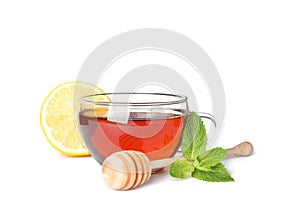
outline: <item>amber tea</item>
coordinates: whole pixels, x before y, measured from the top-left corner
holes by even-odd
[[[185,115],[180,114],[180,112],[172,110],[164,110],[164,113],[132,112],[129,113],[129,119],[127,124],[109,121],[108,121],[107,117],[101,117],[89,116],[90,111],[84,111],[80,113],[80,125],[83,138],[91,153],[101,164],[103,162],[104,158],[115,152],[122,150],[136,150],[145,153],[151,160],[155,160],[163,158],[167,158],[173,156],[176,152],[179,146],[185,121]]]
[[[155,93],[103,93],[86,96],[81,99],[79,118],[79,123],[82,137],[88,149],[92,155],[98,162],[102,163],[106,157],[117,151],[126,150],[136,150],[144,153],[148,156],[150,160],[154,160],[172,157],[176,153],[179,148],[186,117],[188,112],[187,102],[187,98],[182,95]],[[108,103],[107,99],[111,100]]]

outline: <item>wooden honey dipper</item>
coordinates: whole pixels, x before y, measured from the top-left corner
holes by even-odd
[[[105,182],[112,188],[118,190],[126,190],[133,189],[143,184],[149,180],[153,169],[158,169],[163,168],[168,166],[175,161],[183,157],[180,156],[158,160],[150,161],[148,157],[143,153],[138,151],[128,150],[126,151],[120,151],[115,153],[111,155],[105,159],[102,165],[102,174]],[[250,156],[253,151],[253,145],[249,142],[244,142],[232,148],[227,149],[227,155],[246,156]]]

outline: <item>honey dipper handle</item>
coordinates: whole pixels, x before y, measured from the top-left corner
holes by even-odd
[[[173,163],[174,162],[182,158],[181,154],[180,156],[175,156],[171,158],[169,158],[158,160],[151,161],[150,164],[152,170],[154,169],[158,169],[167,167]]]
[[[249,142],[243,142],[239,144],[232,148],[228,149],[226,149],[227,151],[227,155],[245,156],[250,156],[253,152],[253,145]]]
[[[243,157],[250,156],[253,152],[253,145],[249,142],[243,142],[239,144],[232,148],[226,149],[227,151],[227,157],[228,155],[245,156]],[[152,170],[155,169],[165,168],[166,167],[170,165],[177,160],[184,159],[181,154],[180,156],[175,156],[175,157],[158,160],[151,161],[150,164]]]

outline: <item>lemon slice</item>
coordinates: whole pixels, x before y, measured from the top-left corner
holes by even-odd
[[[41,108],[40,115],[40,123],[44,133],[47,139],[51,145],[59,151],[67,155],[72,156],[85,156],[90,154],[86,148],[80,136],[80,131],[77,125],[78,116],[80,107],[80,97],[91,94],[103,92],[103,90],[99,88],[92,84],[81,82],[67,82],[59,85],[51,91],[44,101]],[[110,102],[109,96],[101,95],[101,100],[106,102]]]

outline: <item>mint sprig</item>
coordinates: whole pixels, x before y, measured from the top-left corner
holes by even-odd
[[[207,138],[205,126],[203,122],[199,116],[195,112],[191,112],[188,116],[186,125],[184,131],[181,145],[181,149],[183,156],[186,160],[182,160],[173,162],[169,169],[169,174],[173,177],[182,179],[187,178],[191,173],[191,176],[200,180],[212,182],[223,182],[234,181],[234,180],[229,173],[225,167],[221,162],[226,156],[226,150],[220,147],[214,148],[206,152]]]

